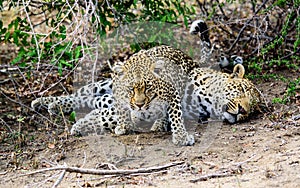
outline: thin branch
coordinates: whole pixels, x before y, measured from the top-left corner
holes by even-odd
[[[52,171],[63,170],[67,172],[74,173],[88,174],[99,175],[129,175],[138,173],[141,174],[147,173],[160,171],[175,166],[180,165],[184,163],[184,161],[179,161],[181,162],[175,162],[160,166],[156,166],[147,168],[143,168],[126,170],[105,170],[89,169],[85,168],[71,167],[61,166],[48,168],[39,170],[25,174],[19,175],[21,176],[25,176],[32,175],[49,171]]]
[[[67,77],[71,75],[71,73],[74,73],[75,69],[76,71],[77,66],[76,64],[70,72],[69,72],[63,77],[55,83],[50,86],[46,89],[41,92],[41,93],[39,94],[44,95],[44,93],[48,92],[51,88],[55,87],[57,84],[61,83],[61,81],[65,80]],[[39,91],[41,91],[44,86],[46,82],[47,81],[45,81],[48,76],[51,72],[51,70],[45,75],[47,75],[44,79],[40,87]]]
[[[53,2],[49,2],[34,0],[29,1],[32,3],[45,5],[52,6],[61,6],[64,4],[62,3],[58,3],[54,1]]]
[[[1,118],[0,119],[4,126],[5,125],[11,134],[13,131],[7,123]]]
[[[229,37],[234,37],[234,36],[231,32],[224,28],[222,22],[219,20],[216,21],[215,18],[213,21],[217,26],[218,24],[218,28],[225,32],[229,35],[231,36]]]
[[[64,177],[66,172],[67,171],[63,170],[60,175],[56,182],[53,184],[52,188],[55,188],[60,184]]]
[[[2,91],[2,88],[0,88],[0,95],[2,95],[7,99],[10,101],[20,105],[21,106],[30,110],[34,110],[32,108],[26,105],[11,98]],[[40,113],[36,111],[34,112],[46,120],[51,123],[53,123],[53,125],[59,126],[59,125],[55,123],[45,116]]]
[[[37,71],[39,68],[41,55],[39,54],[41,53],[40,50],[38,43],[38,42],[35,32],[34,28],[29,15],[26,9],[27,6],[29,6],[28,2],[26,5],[25,2],[26,1],[22,0],[24,6],[24,10],[28,21],[31,29],[34,34],[33,33],[33,37],[35,41],[36,49],[38,58],[37,67]]]
[[[269,0],[265,0],[256,11],[252,17],[248,20],[247,21],[242,28],[238,34],[237,38],[235,40],[227,52],[227,54],[230,54],[231,51],[235,46],[239,40],[242,34],[248,25],[254,18],[259,11],[263,8],[268,1]]]
[[[226,20],[230,19],[226,16],[226,15],[222,7],[220,2],[218,1],[220,0],[216,0],[216,1],[218,4],[218,6],[220,10],[223,15],[223,16],[225,19]]]
[[[208,15],[208,11],[206,7],[205,6],[206,1],[204,1],[202,2],[204,3],[200,2],[200,0],[196,0],[197,3],[204,15]]]
[[[8,171],[3,171],[5,172],[0,172],[0,175],[6,175]]]
[[[300,51],[299,47],[297,50],[291,53],[290,53],[287,55],[279,59],[281,60],[285,59],[291,56],[300,52]]]

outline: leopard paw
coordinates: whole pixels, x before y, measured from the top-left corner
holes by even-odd
[[[116,133],[114,134],[121,135],[128,134],[132,129],[133,125],[131,123],[127,122],[125,123],[123,123],[117,126],[114,131]]]
[[[185,134],[181,135],[177,133],[178,134],[173,134],[173,136],[172,140],[175,145],[186,146],[190,146],[194,144],[195,143],[194,136],[189,134],[186,132]]]

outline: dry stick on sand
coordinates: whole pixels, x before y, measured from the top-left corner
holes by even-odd
[[[201,176],[198,178],[190,180],[190,182],[195,183],[199,181],[207,181],[209,179],[216,178],[227,177],[237,175],[235,174],[239,173],[239,169],[237,168],[235,169],[225,170],[210,174],[208,174]]]
[[[203,175],[198,178],[190,180],[190,182],[195,183],[199,181],[207,181],[209,179],[213,178],[217,178],[233,176],[237,174],[240,174],[242,170],[242,165],[251,161],[256,161],[260,159],[261,157],[260,155],[258,158],[254,159],[255,155],[253,155],[253,156],[246,160],[241,162],[235,163],[214,173]]]
[[[90,169],[74,167],[60,166],[43,169],[32,172],[25,174],[19,176],[25,176],[32,175],[49,171],[63,170],[62,171],[73,173],[72,172],[84,174],[103,175],[127,175],[139,173],[140,174],[155,172],[159,171],[164,170],[171,167],[183,164],[185,162],[183,161],[179,162],[175,162],[160,166],[156,166],[147,168],[143,168],[127,170],[104,170]]]

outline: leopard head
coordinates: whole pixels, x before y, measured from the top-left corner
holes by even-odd
[[[230,123],[236,123],[237,121],[241,121],[246,119],[249,116],[251,108],[250,101],[249,97],[245,96],[240,97],[229,100],[229,102],[225,105],[224,114],[223,112],[224,119]]]
[[[132,109],[142,110],[147,109],[149,108],[150,102],[154,100],[157,96],[158,95],[154,92],[153,86],[145,81],[140,81],[136,83],[130,89],[130,105]]]

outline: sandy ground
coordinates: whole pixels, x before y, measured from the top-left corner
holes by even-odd
[[[58,187],[223,187],[300,187],[300,121],[292,118],[300,114],[299,106],[293,103],[289,105],[275,105],[270,108],[272,112],[251,117],[248,121],[233,125],[226,124],[219,121],[212,121],[204,126],[193,122],[187,122],[187,130],[195,135],[196,142],[195,146],[182,147],[174,146],[171,141],[171,133],[156,133],[146,132],[150,127],[142,127],[145,131],[133,135],[117,136],[111,134],[82,137],[73,137],[63,132],[65,127],[48,124],[46,120],[40,119],[38,124],[39,116],[32,116],[22,122],[25,138],[18,137],[14,142],[3,134],[1,138],[0,187],[52,187],[59,178],[61,171],[49,171],[31,175],[19,176],[26,173],[59,165],[74,167],[101,169],[133,169],[149,167],[156,167],[175,162],[183,161],[185,163],[156,172],[152,171],[146,174],[138,174],[118,176],[104,176],[66,172]],[[269,101],[283,91],[286,83],[274,81],[257,83]],[[36,126],[33,131],[30,122],[34,118]],[[212,177],[208,179],[198,179],[206,176]]]

